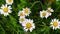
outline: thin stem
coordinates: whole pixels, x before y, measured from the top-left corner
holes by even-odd
[[[35,4],[40,2],[42,9],[43,7],[43,6],[41,2],[42,1],[37,1],[35,2],[34,2],[30,8],[32,8]]]
[[[58,6],[57,9],[55,9],[56,12],[58,8],[59,10],[60,6],[59,4],[59,8]]]
[[[25,34],[28,34],[28,32],[25,32]]]

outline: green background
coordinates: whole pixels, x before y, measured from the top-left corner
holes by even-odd
[[[51,28],[50,27],[50,23],[52,19],[57,18],[55,19],[60,19],[60,1],[52,0],[14,0],[13,4],[12,5],[12,13],[10,13],[6,18],[4,15],[0,14],[0,34],[60,34],[60,29],[54,30]],[[19,22],[18,12],[24,8],[26,8],[27,7],[31,9],[31,14],[25,18],[30,19],[28,18],[33,19],[36,27],[32,32],[28,32],[30,31],[26,32],[24,31],[22,26]],[[43,18],[43,19],[39,17],[39,12],[43,10],[45,10],[49,7],[51,7],[54,11],[51,16],[50,16],[46,19],[47,18]],[[0,0],[0,6],[1,8],[2,4],[6,4],[5,0]]]

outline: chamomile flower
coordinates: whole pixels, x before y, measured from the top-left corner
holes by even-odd
[[[19,23],[23,24],[24,23],[25,23],[26,18],[24,17],[20,17],[19,19]]]
[[[23,17],[25,17],[25,15],[23,11],[19,11],[18,16]]]
[[[56,30],[57,28],[60,29],[60,21],[57,19],[53,19],[50,24],[52,26],[49,26]]]
[[[35,23],[34,25],[33,20],[27,19],[25,23],[21,25],[24,26],[24,31],[26,31],[27,33],[28,29],[31,33],[34,28],[35,30]]]
[[[11,5],[12,5],[13,1],[14,0],[6,0],[6,4]]]
[[[26,16],[30,16],[29,15],[31,12],[29,8],[23,8],[24,13]]]
[[[49,17],[49,15],[47,11],[43,10],[44,11],[40,11],[40,17],[42,18],[46,17],[45,18]]]
[[[49,14],[49,15],[53,14],[50,12],[54,12],[53,9],[49,8],[48,7],[47,11]]]
[[[11,6],[7,6],[7,4],[4,5],[2,4],[0,11],[1,14],[4,14],[4,16],[10,15],[8,14],[12,12],[11,9],[12,9]]]

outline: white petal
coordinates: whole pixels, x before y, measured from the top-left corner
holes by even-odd
[[[22,26],[26,26],[26,23],[23,23]]]
[[[8,6],[9,9],[12,9],[11,6]]]
[[[4,13],[4,16],[10,15],[8,13]]]
[[[7,7],[7,4],[5,4],[5,7]]]
[[[53,24],[53,22],[49,23],[52,24]]]
[[[50,17],[52,13],[49,13]]]
[[[53,26],[53,31],[55,29]]]
[[[33,29],[33,28],[28,29],[30,30],[31,33]]]
[[[33,27],[35,30],[35,25]]]
[[[43,18],[42,13],[40,10],[40,17]]]
[[[56,21],[56,19],[53,20]]]
[[[31,23],[33,23],[33,20],[31,20]]]
[[[8,13],[11,13],[13,11],[9,10],[8,9]]]
[[[53,8],[52,10],[51,8],[51,12],[54,12]]]
[[[4,14],[4,12],[1,8],[0,13],[3,14]]]
[[[25,27],[24,26],[24,31],[28,32],[27,31],[29,30]]]

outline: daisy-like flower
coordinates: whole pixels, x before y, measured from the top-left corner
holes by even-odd
[[[35,30],[35,23],[34,25],[33,20],[27,19],[25,23],[21,25],[24,26],[24,31],[26,31],[27,33],[28,29],[31,33],[34,28]]]
[[[24,22],[25,24],[26,18],[24,17],[20,17],[19,19],[19,23],[23,24]]]
[[[24,13],[26,16],[30,16],[29,15],[31,12],[29,8],[23,8]]]
[[[25,15],[23,11],[19,11],[18,16],[23,17],[25,17]]]
[[[0,11],[1,14],[4,14],[4,16],[10,15],[7,13],[11,13],[12,12],[11,9],[12,9],[11,6],[7,6],[7,4],[4,5],[2,4]]]
[[[60,29],[60,21],[57,19],[53,19],[50,24],[52,26],[49,26],[56,30],[57,28]]]
[[[8,5],[12,5],[13,1],[14,0],[6,0],[6,2]]]
[[[46,17],[45,18],[49,17],[49,15],[47,11],[43,10],[44,11],[40,11],[40,17],[42,18]]]
[[[50,12],[54,12],[53,9],[49,8],[48,7],[47,11],[49,14],[49,15],[53,14]]]

